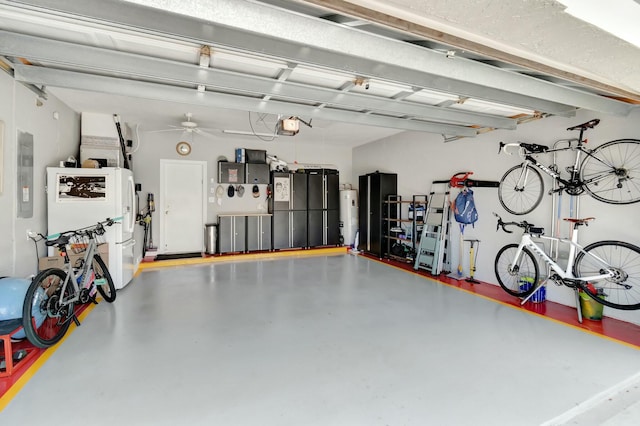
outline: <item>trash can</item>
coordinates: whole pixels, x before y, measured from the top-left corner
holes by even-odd
[[[583,291],[580,291],[579,294],[580,303],[580,307],[582,314],[583,318],[591,320],[602,320],[603,314],[603,310],[604,306],[600,303],[593,299],[590,295]]]
[[[208,224],[205,224],[205,250],[206,254],[212,255],[216,253],[216,239],[217,231],[216,233],[217,224],[212,223]]]

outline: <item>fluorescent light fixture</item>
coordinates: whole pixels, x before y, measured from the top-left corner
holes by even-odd
[[[635,0],[557,0],[568,8],[564,11],[579,19],[595,26],[609,33],[640,48],[640,32],[638,29],[638,22],[640,22],[640,4]]]
[[[223,133],[227,134],[236,135],[256,136],[265,137],[271,137],[276,138],[280,136],[278,134],[270,133],[263,133],[247,131],[233,130],[223,130]]]

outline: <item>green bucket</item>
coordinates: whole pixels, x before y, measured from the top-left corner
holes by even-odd
[[[602,320],[603,314],[603,310],[604,306],[596,301],[585,292],[580,290],[579,294],[580,298],[580,305],[583,318],[594,320]]]

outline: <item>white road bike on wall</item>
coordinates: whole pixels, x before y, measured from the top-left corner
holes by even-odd
[[[599,124],[599,118],[588,122],[568,128],[569,131],[579,131],[579,138],[569,140],[568,146],[551,149],[544,145],[528,143],[500,143],[500,151],[510,154],[510,149],[516,149],[523,162],[509,169],[500,180],[498,191],[499,201],[507,212],[517,215],[523,215],[531,212],[540,204],[544,191],[544,185],[539,169],[553,178],[557,184],[557,188],[549,192],[565,192],[570,195],[579,195],[586,191],[595,199],[610,204],[632,204],[640,201],[640,140],[630,139],[623,139],[607,142],[591,150],[583,146],[588,142],[583,137],[586,130],[591,129]],[[565,170],[570,174],[566,179],[562,177],[557,164],[546,166],[537,161],[534,154],[553,153],[570,150],[576,153],[573,165]]]
[[[629,243],[617,241],[601,241],[590,244],[584,247],[577,243],[579,226],[585,225],[594,218],[575,219],[571,218],[564,219],[571,224],[571,238],[567,239],[544,236],[544,229],[524,221],[518,222],[505,222],[495,213],[498,219],[497,228],[509,233],[508,226],[516,226],[525,230],[519,244],[508,244],[500,249],[495,260],[495,273],[501,287],[508,293],[514,296],[525,298],[537,290],[541,284],[538,264],[533,254],[538,256],[550,269],[548,280],[560,285],[565,285],[572,288],[578,288],[603,305],[622,310],[640,310],[640,248]],[[532,237],[569,245],[569,255],[566,268],[562,267],[547,255],[542,244],[535,242]]]

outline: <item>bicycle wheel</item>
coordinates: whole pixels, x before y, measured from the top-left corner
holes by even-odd
[[[58,342],[64,335],[69,327],[73,310],[73,303],[60,307],[61,298],[71,295],[72,289],[65,290],[66,295],[62,295],[62,288],[66,275],[65,271],[58,269],[48,269],[35,276],[27,291],[23,307],[23,325],[26,337],[35,347],[46,348]]]
[[[507,212],[517,215],[522,215],[532,212],[540,203],[543,195],[544,187],[543,181],[541,175],[537,169],[529,166],[523,166],[522,164],[513,167],[506,172],[500,180],[498,191],[498,195],[500,203]]]
[[[517,297],[525,297],[531,294],[535,290],[535,286],[538,281],[539,275],[538,265],[533,255],[528,249],[524,248],[516,264],[513,264],[518,247],[518,244],[510,244],[503,247],[498,253],[495,260],[495,274],[501,287],[508,293]]]
[[[591,282],[577,282],[581,289],[603,305],[622,310],[633,310],[640,309],[640,248],[628,243],[616,241],[601,241],[589,245],[580,252],[576,258],[573,274],[577,277],[585,277],[605,274],[608,269],[615,271],[613,277]]]
[[[94,257],[92,266],[95,274],[95,281],[94,281],[99,292],[105,301],[111,303],[115,301],[116,297],[116,290],[111,276],[108,269],[99,254],[95,254]]]
[[[640,201],[640,140],[625,139],[608,142],[598,147],[581,163],[580,178],[585,184],[585,188],[592,197],[600,201],[611,204],[630,204]]]

